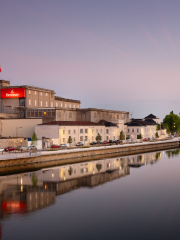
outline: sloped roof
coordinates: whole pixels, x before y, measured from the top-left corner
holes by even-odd
[[[100,119],[99,124],[105,125],[105,127],[117,127],[117,125],[111,122],[109,122],[105,120],[101,120]]]
[[[154,115],[153,114],[149,114],[149,115],[144,118],[146,119],[147,118],[156,119],[158,118]]]
[[[102,126],[102,124],[98,123],[91,122],[85,121],[51,121],[53,122],[49,122],[40,124],[38,125],[52,125],[67,126]]]
[[[137,120],[133,120],[133,121],[126,123],[123,125],[132,126],[145,126],[152,125],[156,125],[156,123],[148,122],[149,121]]]

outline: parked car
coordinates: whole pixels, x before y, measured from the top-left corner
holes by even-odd
[[[113,143],[113,141],[111,140],[109,140],[109,143]]]
[[[148,141],[148,138],[144,138],[143,141]]]
[[[116,140],[112,140],[112,143],[116,143]]]
[[[82,146],[85,145],[81,142],[79,142],[75,145],[78,146]]]
[[[0,148],[0,152],[3,152],[5,150],[2,148]]]
[[[116,143],[121,143],[121,140],[116,140]]]
[[[89,144],[91,145],[96,145],[97,143],[98,142],[94,141]]]
[[[103,142],[101,141],[97,142],[100,144],[103,144]]]
[[[17,148],[19,149],[17,150],[23,151],[27,151],[29,148],[25,146],[21,146]]]
[[[69,147],[69,144],[61,144],[61,147]]]
[[[50,147],[52,148],[59,148],[60,146],[56,144],[55,144]]]
[[[103,143],[104,144],[108,144],[109,142],[105,140]]]
[[[127,142],[130,142],[128,143],[132,142],[131,139],[127,139]]]
[[[37,150],[37,147],[35,145],[31,145],[29,148],[29,150]]]
[[[3,150],[7,151],[14,151],[15,149],[15,147],[8,147]]]

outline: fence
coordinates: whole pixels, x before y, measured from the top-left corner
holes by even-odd
[[[1,155],[0,156],[0,160],[13,159],[21,158],[32,157],[40,156],[41,154],[41,152],[30,152],[32,153],[28,152],[23,152],[25,153],[4,153]]]

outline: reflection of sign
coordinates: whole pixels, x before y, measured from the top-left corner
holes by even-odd
[[[26,208],[27,208],[26,202],[16,201],[4,201],[3,203],[2,201],[1,208],[2,212],[5,213],[22,213],[26,212]]]
[[[12,88],[14,89],[10,88],[5,88],[7,89],[1,89],[1,98],[25,98],[25,88]]]

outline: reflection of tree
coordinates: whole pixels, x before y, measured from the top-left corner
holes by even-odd
[[[34,188],[38,187],[37,186],[38,180],[38,178],[33,172],[32,177],[32,183]]]
[[[102,164],[96,164],[96,167],[98,171],[99,173],[102,167]]]
[[[166,152],[166,153],[169,159],[170,158],[176,156],[178,156],[180,152],[180,149],[175,149],[177,150],[167,151]]]
[[[142,159],[142,155],[139,155],[138,157],[138,161],[140,161],[140,163]]]
[[[69,175],[71,176],[71,175],[73,171],[72,167],[70,167],[68,171]]]
[[[156,159],[157,161],[160,157],[160,153],[156,153],[156,154],[155,158],[156,156]]]

